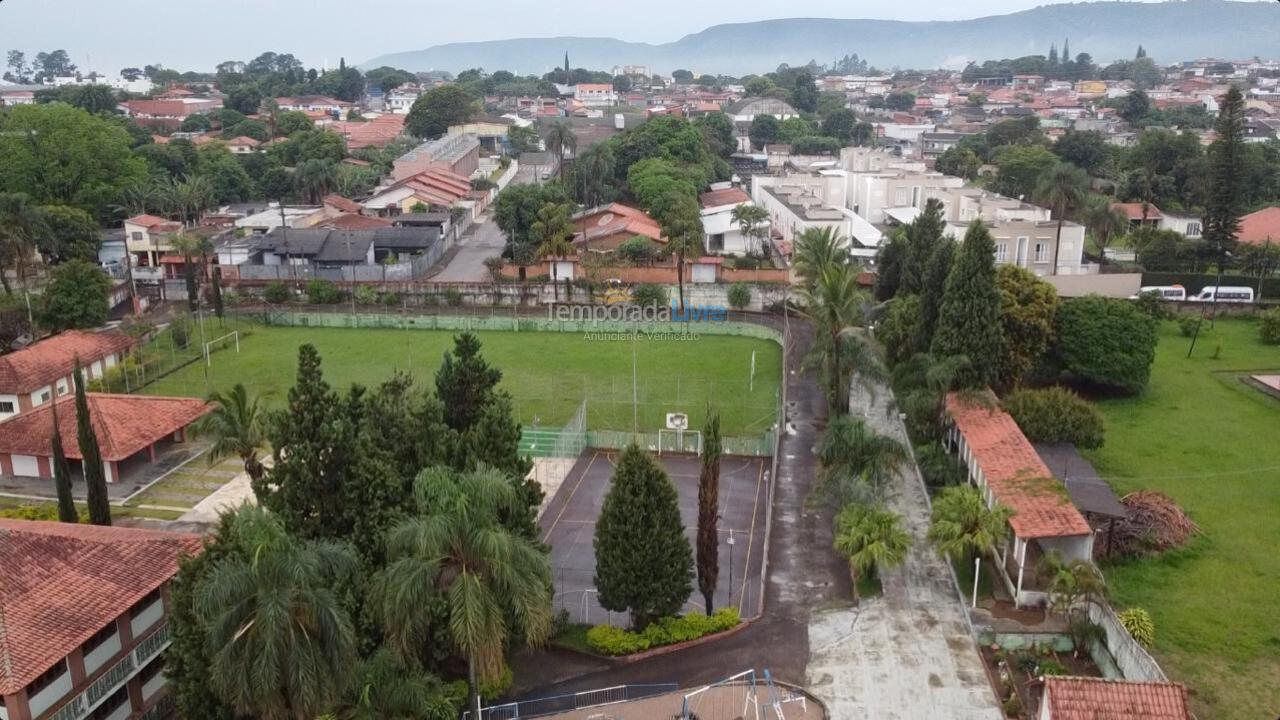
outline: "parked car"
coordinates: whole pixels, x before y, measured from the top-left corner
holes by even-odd
[[[1140,288],[1138,294],[1131,296],[1130,299],[1137,299],[1141,296],[1150,293],[1157,293],[1161,300],[1170,301],[1183,301],[1187,299],[1186,289],[1182,286],[1177,284],[1169,286],[1144,286]]]
[[[1254,288],[1246,286],[1207,286],[1197,295],[1187,298],[1193,302],[1245,303],[1252,303],[1255,299]]]

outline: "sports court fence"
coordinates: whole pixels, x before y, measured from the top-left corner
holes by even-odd
[[[531,718],[625,702],[676,692],[679,688],[676,683],[623,685],[528,700],[481,708],[478,718],[482,720],[515,720],[519,718]],[[463,713],[463,720],[470,720],[475,715],[472,710]]]

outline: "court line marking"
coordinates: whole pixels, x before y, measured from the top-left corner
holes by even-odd
[[[757,522],[760,491],[763,479],[764,464],[759,460],[757,485],[753,507],[752,518],[747,557],[743,573],[743,578],[738,606],[739,612],[743,612],[743,605],[747,583],[750,576],[750,563],[752,552],[755,542],[755,527]]]
[[[554,520],[542,538],[541,542],[547,542],[550,536],[559,523],[563,515],[572,502],[574,496],[584,480],[589,474],[592,466],[600,454],[597,450],[593,455],[587,466],[575,483],[568,497]]]

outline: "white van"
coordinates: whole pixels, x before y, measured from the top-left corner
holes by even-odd
[[[1186,289],[1180,285],[1173,285],[1169,286],[1145,286],[1141,287],[1138,294],[1129,299],[1136,299],[1149,293],[1157,293],[1160,299],[1166,301],[1183,301],[1187,299]]]
[[[1197,295],[1187,299],[1194,302],[1214,302],[1216,292],[1216,303],[1253,303],[1255,298],[1254,288],[1246,286],[1207,286]]]

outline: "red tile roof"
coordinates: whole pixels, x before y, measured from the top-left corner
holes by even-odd
[[[664,242],[660,224],[642,211],[619,203],[612,203],[601,208],[590,210],[576,216],[573,221],[579,234],[576,242],[585,241],[589,243],[593,240],[622,233],[644,236],[659,242]]]
[[[349,149],[354,150],[372,146],[383,147],[402,134],[406,115],[387,114],[364,122],[335,122],[329,125],[329,130],[344,136]]]
[[[332,207],[343,212],[352,213],[359,213],[362,207],[356,202],[338,194],[329,194],[322,199],[323,205]]]
[[[1091,533],[1090,526],[1071,502],[1061,482],[1053,478],[1051,472],[1021,431],[1011,416],[999,408],[992,396],[989,407],[974,399],[963,398],[959,394],[951,393],[946,397],[946,409],[961,433],[996,500],[1014,511],[1010,525],[1017,536],[1024,539],[1086,535]]]
[[[121,461],[184,428],[211,410],[205,401],[194,398],[87,393],[90,416],[104,461]],[[54,403],[47,403],[0,423],[0,453],[47,457],[51,455],[50,436]],[[73,393],[56,399],[59,429],[66,456],[72,459],[81,459],[77,434],[76,413]]]
[[[1280,207],[1269,207],[1242,217],[1236,238],[1241,242],[1253,244],[1263,244],[1269,239],[1273,245],[1280,245]]]
[[[165,218],[147,214],[142,214],[127,219],[123,222],[141,226],[145,228],[150,228],[155,226],[173,222]]]
[[[230,146],[244,146],[252,148],[260,147],[261,143],[262,142],[247,136],[238,136],[226,141],[226,144]]]
[[[1143,203],[1111,203],[1111,209],[1121,211],[1129,221],[1141,221],[1143,218]],[[1153,204],[1147,204],[1146,217],[1147,221],[1158,220],[1162,217],[1161,211]]]
[[[740,203],[750,202],[750,196],[739,187],[711,191],[703,193],[699,196],[699,200],[702,207],[706,208],[742,204]]]
[[[1176,683],[1143,682],[1080,677],[1049,676],[1045,678],[1044,694],[1050,710],[1049,720],[1190,720],[1193,716],[1189,707],[1186,687]]]
[[[76,524],[0,519],[0,624],[0,695],[14,694],[166,581],[177,572],[180,557],[200,552],[202,544],[198,535]]]
[[[33,392],[73,373],[77,356],[82,366],[86,367],[108,355],[124,352],[133,346],[135,341],[129,336],[117,331],[94,332],[75,330],[70,330],[40,341],[24,349],[0,357],[0,394],[19,394]]]

